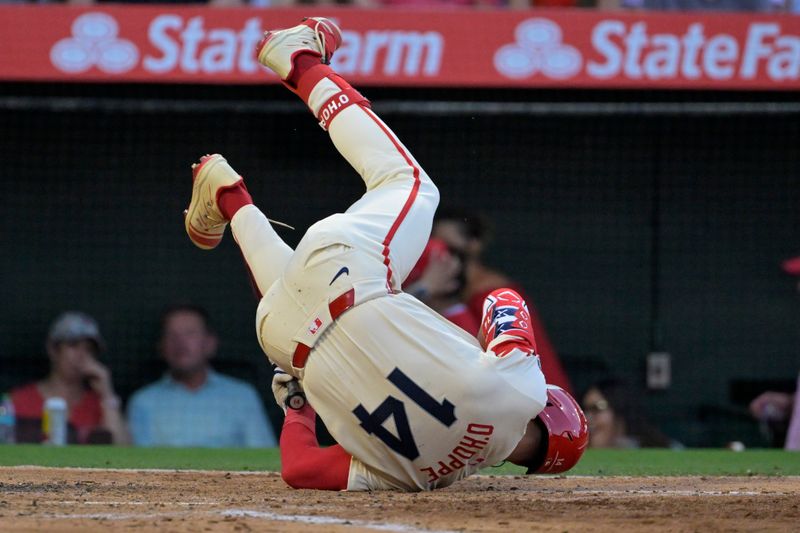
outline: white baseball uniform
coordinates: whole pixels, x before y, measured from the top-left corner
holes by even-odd
[[[429,237],[439,194],[434,184],[392,132],[371,110],[355,104],[343,110],[329,125],[330,136],[339,151],[361,175],[367,187],[366,194],[343,214],[335,214],[310,227],[294,252],[278,237],[263,214],[252,205],[240,209],[231,220],[232,230],[263,296],[258,309],[256,324],[260,344],[270,359],[302,382],[308,399],[338,443],[352,456],[347,490],[389,489],[425,490],[446,486],[481,468],[504,460],[522,438],[528,424],[546,405],[546,388],[537,357],[519,349],[499,358],[491,351],[483,351],[476,340],[414,298],[400,291],[401,284],[418,259]],[[308,104],[315,111],[341,89],[325,78],[312,92]]]

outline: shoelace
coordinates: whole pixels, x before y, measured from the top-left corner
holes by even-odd
[[[322,25],[326,30],[331,31],[322,21],[317,20],[314,27],[315,37],[317,44],[320,48],[324,64],[328,64],[329,62],[325,45],[325,36],[319,28]]]
[[[283,222],[268,218],[267,219],[268,221],[273,224],[287,228],[295,231],[295,227]]]
[[[205,212],[202,217],[212,222],[206,225],[208,229],[215,229],[219,227],[223,226],[229,222],[227,221],[218,219],[210,216]],[[296,228],[284,222],[268,218],[267,219],[270,223],[293,230]]]
[[[223,226],[229,222],[210,216],[207,212],[202,214],[202,218],[208,221],[206,224],[206,229],[215,229],[219,227]],[[268,218],[266,219],[272,224],[287,228],[291,230],[295,230],[295,227],[283,222]],[[184,217],[188,215],[188,210],[184,210],[183,213]],[[211,206],[207,204],[206,208],[211,208]]]
[[[221,220],[216,217],[211,217],[208,213],[204,213],[203,218],[207,220],[207,225],[208,229],[215,229],[228,223],[227,221]]]

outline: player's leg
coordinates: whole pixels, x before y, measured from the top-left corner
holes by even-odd
[[[335,146],[361,176],[368,192],[346,212],[345,217],[337,217],[336,224],[341,230],[357,235],[364,235],[379,252],[376,256],[382,260],[386,268],[387,283],[393,288],[397,288],[416,262],[428,239],[435,209],[438,203],[438,190],[408,150],[370,108],[369,102],[326,64],[342,40],[338,27],[326,19],[309,19],[291,29],[268,32],[259,47],[258,57],[260,62],[275,71],[290,89],[300,96],[319,120],[322,127],[328,131]]]
[[[238,245],[260,298],[282,274],[292,255],[293,251],[279,236],[265,215],[252,203],[242,207],[231,217],[231,228],[234,238]]]
[[[279,237],[264,214],[254,205],[242,179],[220,154],[202,157],[198,164],[193,165],[193,188],[191,201],[186,213],[185,225],[187,233],[194,244],[203,249],[214,249],[221,240],[226,226],[230,221],[233,234],[259,293],[263,294],[283,272],[294,251]]]
[[[434,214],[439,201],[439,193],[432,181],[419,164],[385,124],[368,108],[354,105],[351,109],[343,111],[330,125],[329,131],[332,139],[339,150],[360,173],[367,186],[367,192],[346,211],[350,223],[357,227],[359,232],[367,232],[372,240],[379,243],[387,270],[386,274],[390,287],[398,289],[420,257],[430,235]]]

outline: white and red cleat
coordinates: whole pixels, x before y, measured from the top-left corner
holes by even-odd
[[[217,203],[218,196],[220,191],[237,185],[242,179],[220,154],[204,155],[198,162],[192,165],[193,183],[191,200],[189,206],[185,212],[185,228],[190,239],[197,247],[207,250],[213,249],[220,243],[225,231],[228,221],[222,214]]]
[[[257,58],[260,63],[274,71],[282,80],[287,81],[292,75],[294,58],[301,53],[308,53],[318,56],[323,64],[329,64],[331,58],[342,42],[342,35],[338,26],[330,20],[322,17],[306,18],[301,24],[291,28],[267,31],[257,46]]]

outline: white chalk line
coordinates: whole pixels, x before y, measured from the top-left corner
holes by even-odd
[[[649,496],[655,497],[666,496],[691,496],[734,497],[738,496],[759,497],[769,496],[776,497],[797,495],[796,492],[770,490],[760,491],[733,490],[657,489],[602,489],[582,488],[578,487],[561,489],[537,488],[520,492],[544,496],[592,495],[605,496]],[[40,502],[45,505],[65,506],[69,505],[108,506],[141,506],[154,505],[154,501],[118,500],[114,501],[68,500],[45,501]],[[169,505],[192,507],[197,506],[213,506],[220,505],[224,502],[213,500],[204,500],[200,501],[181,501],[169,502]]]
[[[561,497],[574,495],[587,496],[647,496],[651,497],[676,496],[747,497],[769,497],[792,496],[797,494],[795,493],[780,491],[771,491],[765,492],[737,490],[694,490],[688,489],[684,490],[632,489],[612,489],[606,490],[585,488],[574,488],[566,490],[554,490],[550,489],[529,491],[533,494],[544,497],[555,496]],[[122,501],[118,500],[108,501],[56,500],[58,501],[41,501],[39,505],[70,506],[80,505],[117,507],[134,506],[152,506],[158,504],[151,501]],[[208,500],[201,501],[181,501],[171,502],[167,504],[184,507],[209,506],[223,505],[222,501]]]
[[[369,521],[353,519],[345,519],[336,517],[315,515],[286,515],[269,512],[256,511],[239,509],[222,510],[222,515],[228,517],[238,517],[261,518],[274,521],[298,522],[306,524],[321,525],[344,525],[377,530],[380,531],[394,531],[406,533],[415,533],[419,532],[432,533],[455,533],[457,532],[446,530],[435,530],[423,529],[403,524]]]
[[[328,525],[351,526],[357,528],[404,533],[456,533],[455,531],[445,530],[432,530],[399,523],[379,522],[320,515],[294,515],[244,509],[225,509],[216,511],[206,511],[201,514],[229,518],[251,518],[282,522],[293,522],[312,525]],[[150,520],[162,518],[178,518],[198,515],[189,511],[175,511],[171,512],[123,513],[84,513],[52,514],[36,517],[37,519],[66,520],[88,519],[97,520],[111,520],[115,521],[136,519],[143,520]]]
[[[61,500],[59,501],[43,501],[42,505],[81,505],[100,506],[104,505],[111,506],[135,506],[156,505],[158,502],[146,501],[94,501],[72,500]],[[207,506],[220,505],[222,502],[211,500],[203,501],[185,501],[169,502],[169,505],[186,506]]]
[[[176,511],[172,512],[158,512],[136,513],[80,513],[58,514],[51,514],[42,516],[36,515],[35,519],[68,520],[86,519],[101,520],[127,520],[131,519],[150,520],[160,518],[173,518],[187,516],[194,514],[187,511]]]
[[[594,495],[604,495],[625,496],[629,495],[644,496],[786,496],[791,494],[786,492],[731,491],[723,490],[684,490],[634,489],[605,490],[589,489],[574,489],[568,489],[569,494]],[[564,495],[564,491],[558,491],[558,494]]]
[[[0,468],[5,469],[34,470],[61,470],[81,472],[99,472],[128,473],[132,474],[139,473],[154,473],[158,474],[173,473],[184,473],[214,475],[243,475],[241,476],[254,475],[279,476],[279,472],[267,470],[258,471],[258,470],[235,471],[221,470],[208,470],[176,468],[127,468],[87,467],[55,467],[32,465],[17,465],[13,466],[4,466]]]

